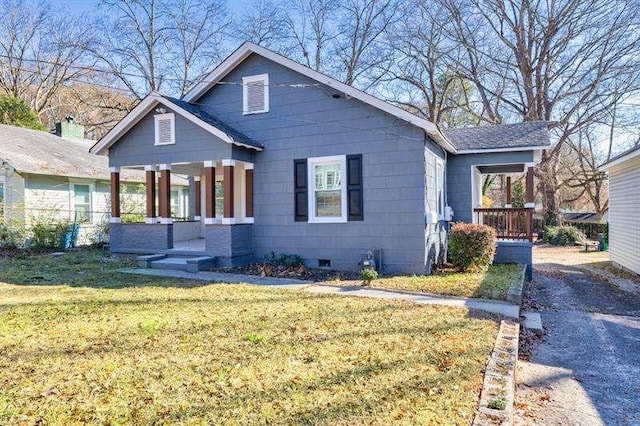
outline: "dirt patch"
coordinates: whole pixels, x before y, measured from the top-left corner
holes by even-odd
[[[214,268],[213,271],[219,272],[259,276],[264,277],[289,278],[318,282],[325,281],[353,281],[362,282],[359,272],[342,271],[314,268],[303,266],[290,267],[282,265],[273,265],[265,263],[255,263],[240,267]]]
[[[543,244],[539,245],[535,245],[533,249],[533,261],[537,269],[543,264],[547,263],[550,264],[575,265],[585,264],[608,261],[610,255],[605,251],[595,251],[585,252],[583,246],[571,246],[561,247]]]

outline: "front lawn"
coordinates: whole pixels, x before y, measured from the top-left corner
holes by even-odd
[[[513,264],[491,265],[486,272],[459,272],[449,269],[426,276],[402,276],[382,277],[372,282],[372,286],[383,288],[421,292],[471,298],[479,298],[501,300],[506,300],[508,287],[519,281],[522,275],[522,266]]]
[[[191,281],[190,289],[173,280],[119,274],[115,269],[124,262],[98,252],[86,254],[69,254],[57,259],[47,255],[0,260],[0,297],[0,424],[32,423],[59,424],[81,423],[136,424],[167,423],[367,423],[388,424],[392,422],[466,424],[472,420],[483,378],[483,372],[497,332],[496,319],[459,309],[336,296],[320,296],[302,292],[238,285],[207,285]]]

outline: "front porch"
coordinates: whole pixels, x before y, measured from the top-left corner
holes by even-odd
[[[495,165],[485,164],[472,166],[473,206],[472,222],[491,226],[496,232],[497,237],[495,263],[519,263],[527,265],[527,277],[532,278],[532,247],[536,236],[534,232],[534,214],[535,210],[534,187],[534,162],[523,163],[501,164]],[[514,190],[514,186],[518,186],[518,190]]]
[[[488,165],[472,165],[473,222],[487,225],[495,229],[498,240],[525,241],[534,242],[533,223],[535,207],[534,192],[534,163],[516,163],[512,164]],[[514,192],[513,183],[514,177],[519,185],[524,187],[524,194],[519,194],[519,199],[514,200]],[[497,195],[488,196],[493,186]],[[498,185],[494,185],[499,177]]]
[[[145,170],[145,222],[123,223],[121,213],[120,178],[121,168],[111,167],[111,199],[110,242],[112,251],[122,253],[207,256],[215,257],[219,266],[231,266],[251,261],[253,254],[252,242],[253,206],[253,163],[232,159],[224,159],[199,162],[131,166],[126,168]],[[171,176],[178,176],[189,181],[188,207],[181,211],[189,213],[184,217],[178,218],[171,204]]]

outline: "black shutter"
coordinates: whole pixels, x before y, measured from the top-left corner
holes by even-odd
[[[356,155],[349,155],[346,157],[347,165],[347,195],[348,221],[363,221],[363,195],[362,172],[362,154]]]
[[[298,159],[294,161],[294,203],[295,221],[308,221],[308,195],[307,172],[307,159]]]

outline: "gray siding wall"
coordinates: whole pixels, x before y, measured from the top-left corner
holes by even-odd
[[[206,251],[217,258],[217,265],[224,267],[242,265],[254,259],[253,234],[253,224],[242,224],[240,225],[206,225],[204,233]]]
[[[438,211],[440,202],[438,198],[438,191],[440,191],[442,197],[446,197],[444,176],[438,177],[438,162],[442,162],[443,171],[447,171],[443,152],[432,145],[425,146],[425,211]],[[446,222],[440,221],[435,224],[425,224],[425,259],[426,273],[431,273],[434,267],[446,260],[447,234],[446,235],[447,227]]]
[[[532,252],[533,244],[528,241],[497,241],[496,254],[493,262],[498,264],[505,263],[516,263],[526,265],[526,276],[529,281],[532,277]]]
[[[609,215],[609,231],[610,257],[612,261],[640,275],[640,223],[638,219],[638,213],[640,209],[640,193],[638,185],[640,181],[640,158],[636,158],[620,165],[609,171],[609,200],[610,204]]]
[[[201,221],[178,221],[173,223],[173,232],[174,242],[186,241],[190,240],[199,239],[201,232]]]
[[[533,151],[523,151],[519,152],[509,152],[477,154],[449,155],[447,165],[447,182],[448,200],[449,204],[454,210],[454,221],[459,222],[472,222],[472,190],[471,167],[475,165],[492,165],[533,162]]]
[[[425,136],[421,130],[354,99],[332,97],[335,91],[326,87],[318,87],[316,82],[263,58],[252,55],[222,80],[239,84],[244,76],[268,73],[270,82],[270,111],[264,114],[242,115],[242,87],[238,85],[218,85],[198,101],[200,107],[215,115],[233,127],[265,145],[265,150],[255,154],[253,239],[256,257],[260,258],[271,251],[297,253],[305,257],[310,266],[317,266],[318,259],[330,259],[332,268],[357,269],[361,255],[369,249],[382,249],[387,272],[420,273],[425,272]],[[313,224],[294,221],[293,188],[293,159],[363,153],[364,221],[335,224]],[[276,86],[283,83],[301,83],[314,86],[298,88]]]
[[[165,250],[173,248],[173,224],[117,224],[111,223],[109,231],[110,248],[112,252],[129,253],[147,253],[157,250]]]
[[[109,149],[109,166],[122,166],[145,165],[185,162],[192,162],[201,163],[206,160],[235,159],[247,161],[252,161],[252,153],[246,149],[238,147],[223,141],[175,112],[175,144],[169,145],[155,146],[155,132],[154,115],[157,114],[153,111],[148,114],[121,138],[118,143]],[[167,112],[173,112],[171,109],[167,108]]]

